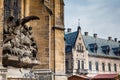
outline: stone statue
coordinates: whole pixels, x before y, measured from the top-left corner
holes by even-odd
[[[24,25],[31,20],[39,20],[39,17],[35,16],[29,16],[22,19],[18,19],[16,22],[13,16],[10,16],[6,21],[5,28],[4,26],[4,30],[3,33],[4,31],[3,40],[4,40],[3,43],[4,43],[3,48],[3,55],[13,55],[18,56],[23,59],[20,60],[24,60],[24,57],[30,58],[34,59],[32,58],[36,58],[36,53],[37,55],[38,51],[37,45],[32,35],[33,31],[32,33],[32,27],[30,26]]]

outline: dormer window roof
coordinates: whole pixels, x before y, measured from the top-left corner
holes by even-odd
[[[117,48],[112,48],[114,53],[116,56],[120,56],[120,47],[115,47]]]

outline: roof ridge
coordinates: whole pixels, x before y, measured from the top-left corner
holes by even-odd
[[[104,40],[109,42],[118,43],[118,42],[113,41],[115,40],[110,40],[102,38],[96,38],[97,39]],[[95,38],[93,36],[88,36],[90,35],[87,36],[83,35],[81,36],[85,37],[83,36],[88,37]]]
[[[76,31],[72,32],[68,32],[66,33],[65,31],[65,35],[70,34],[78,32]]]

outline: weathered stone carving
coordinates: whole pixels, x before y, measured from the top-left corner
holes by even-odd
[[[31,20],[37,20],[40,18],[36,16],[29,16],[22,19],[17,19],[19,20],[15,21],[14,17],[10,16],[6,21],[3,32],[4,33],[3,36],[3,41],[4,39],[3,44],[4,42],[3,47],[3,56],[7,56],[8,57],[10,55],[17,56],[19,59],[19,61],[27,63],[28,63],[32,62],[30,61],[36,59],[36,55],[38,52],[38,50],[36,42],[33,37],[32,35],[33,31],[32,33],[32,27],[30,26],[25,25],[25,23],[29,22]]]

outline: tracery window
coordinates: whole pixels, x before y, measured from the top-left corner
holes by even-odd
[[[5,19],[9,17],[9,16],[13,16],[15,19],[16,21],[20,16],[20,9],[21,3],[20,5],[20,0],[4,0],[4,6],[5,10],[4,15],[5,15]]]

